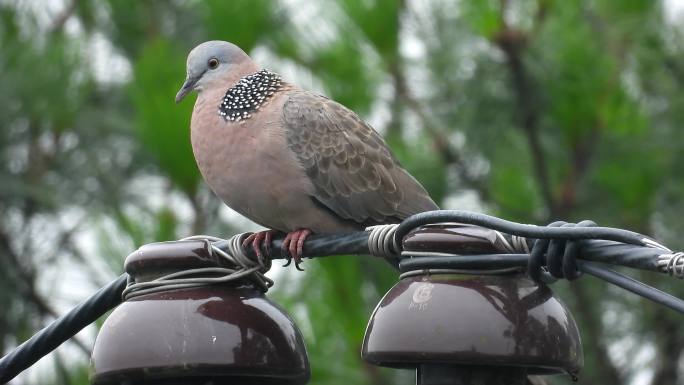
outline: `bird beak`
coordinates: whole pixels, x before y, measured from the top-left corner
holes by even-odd
[[[198,80],[198,78],[194,78],[188,77],[185,81],[181,88],[176,95],[175,100],[176,103],[178,103],[189,93],[194,89],[196,84]]]

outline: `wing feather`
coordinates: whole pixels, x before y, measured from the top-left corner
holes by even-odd
[[[349,109],[325,97],[308,92],[296,90],[291,92],[283,107],[283,119],[288,146],[296,155],[314,186],[313,198],[340,217],[364,225],[394,222],[416,213],[438,208],[421,185],[398,164],[380,135]]]

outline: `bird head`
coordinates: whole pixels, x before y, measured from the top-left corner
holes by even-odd
[[[236,67],[242,63],[251,62],[249,56],[237,46],[231,43],[223,41],[209,41],[196,46],[189,54],[187,60],[186,69],[187,75],[184,83],[176,95],[175,99],[176,103],[180,102],[187,94],[194,90],[200,91],[208,84],[223,79]]]

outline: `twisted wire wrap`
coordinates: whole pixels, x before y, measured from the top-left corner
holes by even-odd
[[[672,250],[652,239],[648,238],[643,238],[642,240],[643,244],[649,247],[650,247],[662,250],[669,253],[672,253]]]
[[[530,249],[527,243],[527,241],[525,237],[518,236],[516,235],[512,235],[511,238],[511,242],[510,244],[513,249],[513,251],[528,254],[530,253]]]
[[[675,252],[677,253],[659,255],[657,263],[658,267],[664,272],[670,275],[680,279],[684,279],[684,252]]]
[[[223,239],[215,237],[212,237],[211,243],[212,251],[225,258],[231,261],[236,265],[245,268],[259,266],[260,268],[258,272],[262,274],[271,269],[271,260],[266,260],[263,255],[258,255],[256,262],[245,253],[242,244],[245,239],[253,233],[241,233],[235,235],[228,240],[228,245],[229,253],[227,253],[213,243],[223,241]]]
[[[367,227],[365,231],[370,233],[368,239],[368,249],[372,255],[382,257],[388,259],[398,259],[401,250],[396,248],[396,244],[394,239],[396,231],[399,225],[397,224],[388,224],[386,225],[379,225]]]
[[[217,237],[202,235],[188,237],[181,240],[201,240],[207,243],[207,248],[213,256],[218,256],[229,263],[230,267],[213,267],[190,269],[171,273],[147,282],[129,282],[122,294],[124,301],[138,296],[170,290],[190,288],[225,283],[249,277],[259,288],[265,292],[273,285],[273,281],[264,275],[271,268],[271,263],[262,258],[255,261],[245,254],[241,242],[252,233],[240,233],[227,240],[229,253],[221,249],[214,244],[225,240]]]

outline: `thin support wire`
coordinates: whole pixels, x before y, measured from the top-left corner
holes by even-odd
[[[275,283],[264,275],[271,267],[270,263],[261,258],[256,261],[245,254],[241,243],[250,233],[240,233],[227,240],[213,236],[199,235],[188,237],[181,240],[201,240],[207,242],[209,251],[215,256],[221,257],[229,266],[225,267],[214,267],[189,269],[168,274],[150,281],[140,282],[130,282],[123,292],[124,301],[136,297],[171,290],[197,287],[201,286],[226,283],[246,278],[251,280],[265,292]],[[217,246],[218,242],[227,242],[229,251],[227,252]]]

